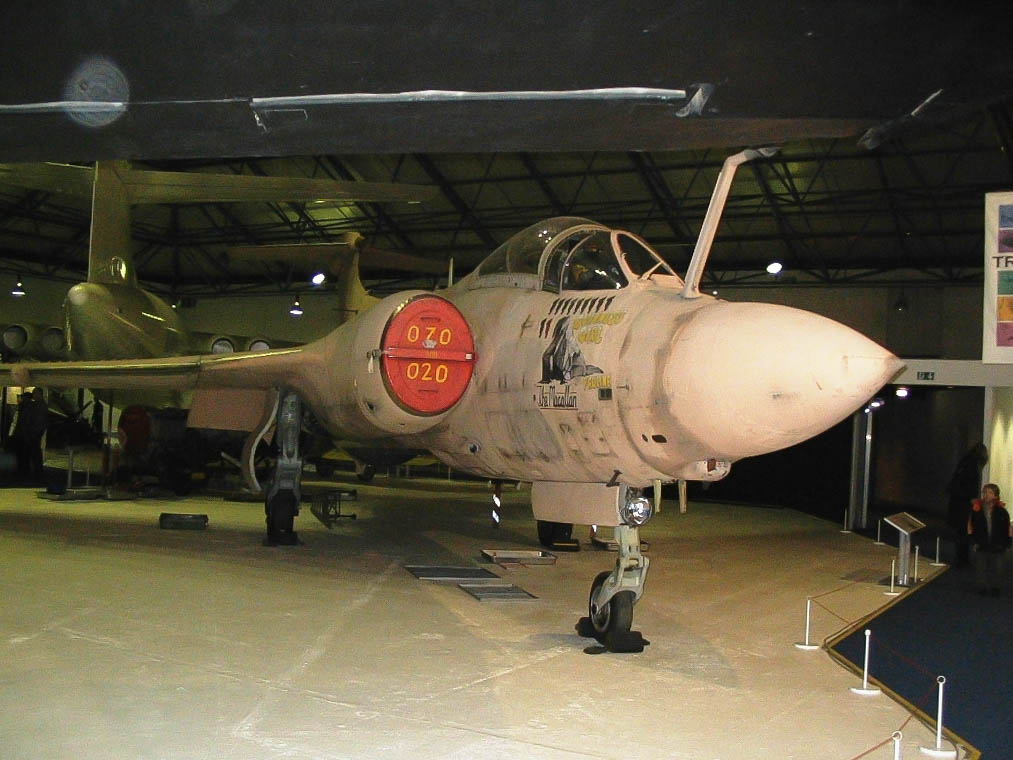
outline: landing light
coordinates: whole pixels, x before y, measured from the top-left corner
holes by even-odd
[[[907,398],[909,395],[909,388],[902,386],[900,386],[895,389],[895,396],[899,398]]]
[[[626,502],[620,509],[620,516],[627,525],[634,526],[640,526],[647,522],[653,514],[653,505],[650,499],[642,497],[636,497]]]
[[[880,398],[874,398],[869,404],[869,409],[876,409],[881,407],[886,403]]]
[[[15,297],[21,297],[26,295],[26,292],[22,283],[19,278],[11,292],[11,295]]]
[[[289,314],[294,317],[299,317],[303,315],[303,310],[298,299],[295,299],[293,303],[289,310]]]

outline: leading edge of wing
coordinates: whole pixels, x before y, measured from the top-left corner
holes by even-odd
[[[125,390],[134,389],[188,390],[198,387],[269,388],[290,383],[300,362],[296,361],[296,356],[305,354],[305,346],[257,352],[246,352],[224,355],[199,355],[132,360],[80,361],[38,363],[22,362],[0,366],[0,380],[4,385],[70,387]]]

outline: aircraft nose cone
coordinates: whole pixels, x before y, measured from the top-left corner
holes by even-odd
[[[672,409],[690,433],[719,458],[735,459],[770,452],[795,444],[826,430],[856,410],[903,367],[903,363],[890,352],[854,330],[822,316],[792,308],[770,304],[721,302],[701,308],[674,337],[665,380]]]

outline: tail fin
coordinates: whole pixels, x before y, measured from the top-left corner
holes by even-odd
[[[59,164],[0,164],[0,182],[17,186],[92,199],[88,278],[89,282],[137,285],[133,264],[130,231],[130,205],[132,197],[128,178],[131,170],[128,163],[123,161],[98,161],[94,167]]]
[[[351,244],[346,247],[336,249],[327,263],[328,272],[336,278],[335,293],[338,297],[336,307],[341,314],[342,322],[367,309],[380,299],[369,295],[362,284],[359,268],[360,252],[362,237],[356,233],[348,233]]]
[[[88,282],[94,283],[138,286],[133,261],[130,222],[130,191],[126,180],[130,171],[128,162],[121,161],[98,161],[95,166],[92,199],[91,228],[89,250]]]
[[[342,234],[342,240],[330,243],[265,245],[261,246],[237,246],[229,249],[230,258],[243,261],[257,261],[285,265],[298,264],[306,268],[324,270],[333,282],[333,292],[336,298],[335,308],[341,315],[341,322],[346,320],[368,308],[379,299],[369,295],[362,284],[359,269],[360,255],[363,249],[362,236],[356,232],[347,232]],[[367,256],[373,250],[367,249]],[[407,260],[413,257],[403,256]]]

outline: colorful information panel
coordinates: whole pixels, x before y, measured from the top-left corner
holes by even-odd
[[[985,218],[983,328],[982,360],[986,363],[1013,363],[1013,193],[986,193]]]

